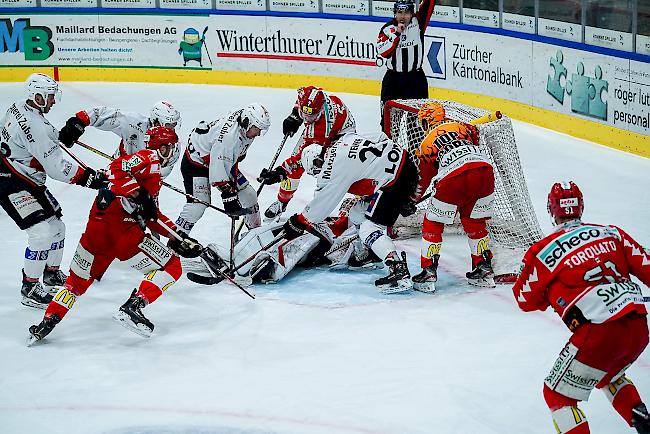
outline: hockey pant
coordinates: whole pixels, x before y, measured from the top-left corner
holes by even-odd
[[[468,236],[468,240],[472,261],[472,267],[476,266],[483,258],[483,252],[490,250],[486,222],[492,215],[494,196],[494,176],[492,167],[482,167],[467,170],[455,176],[443,178],[437,182],[423,221],[421,247],[421,267],[425,268],[432,265],[432,256],[440,254],[443,240],[444,224],[453,224],[456,214],[460,214],[460,220],[464,230]]]
[[[359,225],[359,237],[365,246],[370,249],[380,258],[385,260],[391,252],[396,252],[396,248],[392,240],[387,234],[387,227],[394,225],[402,210],[404,201],[414,194],[418,179],[417,168],[410,158],[405,158],[395,181],[391,184],[382,188],[369,198],[365,212],[365,220]]]
[[[93,205],[86,228],[79,242],[70,267],[70,274],[63,287],[54,297],[45,312],[46,317],[56,314],[62,319],[74,304],[77,297],[82,296],[95,280],[102,277],[112,262],[116,259],[127,262],[130,266],[144,274],[144,279],[140,282],[137,293],[149,303],[153,302],[165,291],[181,277],[182,271],[180,259],[158,240],[146,234],[131,216],[124,211],[119,200],[114,200],[105,211],[100,211]]]
[[[187,193],[204,202],[211,203],[211,188],[209,180],[209,168],[196,164],[184,155],[181,165],[181,171],[183,176],[184,188]],[[252,208],[253,212],[244,216],[244,220],[248,229],[258,227],[261,223],[261,218],[258,205],[256,192],[242,173],[237,168],[237,164],[233,168],[233,173],[238,191],[238,197],[242,208]],[[187,197],[187,202],[184,206],[176,222],[177,227],[184,232],[189,234],[195,225],[201,218],[208,206]]]
[[[601,324],[587,323],[577,328],[555,362],[551,371],[544,381],[544,398],[552,413],[553,420],[558,433],[583,434],[590,432],[586,416],[578,407],[578,401],[586,401],[594,387],[603,391],[614,408],[631,427],[632,408],[642,402],[637,389],[625,375],[625,370],[635,361],[648,345],[648,326],[646,316],[635,313],[630,313],[622,318]]]
[[[21,230],[26,230],[28,237],[28,244],[25,251],[24,262],[24,270],[26,277],[39,280],[45,268],[58,268],[62,260],[66,227],[61,219],[62,215],[60,204],[45,186],[38,186],[14,171],[12,167],[3,158],[0,164],[0,173],[2,177],[0,181],[0,204]]]

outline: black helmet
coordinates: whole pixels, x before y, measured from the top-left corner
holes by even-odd
[[[396,0],[394,4],[394,13],[401,12],[405,12],[410,11],[411,13],[415,13],[415,1],[413,0]]]

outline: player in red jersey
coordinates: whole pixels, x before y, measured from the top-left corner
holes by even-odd
[[[304,122],[305,130],[302,138],[297,144],[291,157],[285,160],[283,164],[270,171],[263,169],[259,178],[268,184],[282,182],[276,201],[270,205],[265,212],[265,218],[272,219],[283,213],[297,189],[304,170],[300,163],[302,150],[312,144],[320,144],[325,150],[337,138],[347,133],[356,132],[356,126],[355,121],[350,111],[340,98],[314,86],[308,86],[298,89],[298,97],[292,112],[283,122],[283,135],[293,136]]]
[[[170,127],[155,127],[148,130],[148,148],[115,159],[109,166],[107,176],[110,183],[108,188],[101,189],[91,209],[88,223],[79,243],[70,267],[70,275],[48,306],[41,324],[30,326],[30,344],[47,336],[73,306],[77,297],[83,295],[92,283],[101,277],[115,259],[128,262],[131,267],[145,274],[139,286],[114,316],[122,325],[143,336],[149,337],[155,326],[141,313],[141,308],[153,302],[182,275],[181,261],[176,254],[193,258],[200,254],[200,246],[191,238],[170,241],[167,246],[145,232],[146,228],[165,237],[170,237],[169,229],[176,230],[175,225],[159,211],[157,200],[162,183],[161,168],[174,159],[177,148],[178,137]]]
[[[544,398],[551,411],[556,431],[561,434],[587,434],[591,431],[585,415],[578,407],[578,401],[587,400],[593,387],[603,391],[614,408],[628,424],[640,433],[650,433],[650,416],[636,388],[625,375],[625,371],[645,349],[649,342],[647,315],[640,286],[631,279],[632,274],[646,285],[650,285],[650,256],[637,241],[619,227],[585,223],[581,221],[584,205],[582,193],[574,182],[554,184],[548,196],[548,211],[557,227],[554,232],[531,247],[524,257],[524,267],[513,288],[514,295],[520,308],[525,311],[546,310],[550,305],[562,319],[573,334],[563,349],[544,382]]]

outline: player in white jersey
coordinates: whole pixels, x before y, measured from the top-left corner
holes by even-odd
[[[47,175],[62,182],[98,189],[105,185],[105,177],[91,168],[83,167],[65,158],[59,144],[59,131],[44,117],[56,102],[60,92],[57,82],[45,74],[32,74],[26,81],[26,99],[14,102],[0,121],[1,131],[0,136],[2,151],[0,163],[0,205],[22,230],[28,233],[28,244],[25,253],[22,288],[22,304],[44,309],[52,298],[40,282],[41,275],[46,287],[56,293],[55,287],[63,284],[66,277],[59,269],[63,254],[65,234],[65,225],[61,219],[62,213],[60,205],[45,185]]]
[[[60,141],[69,147],[82,136],[87,126],[91,126],[103,131],[108,131],[113,133],[121,139],[118,149],[114,153],[113,157],[117,158],[121,156],[130,155],[146,148],[148,137],[146,133],[152,127],[161,126],[177,130],[181,124],[180,112],[168,101],[160,101],[153,105],[148,116],[135,112],[131,112],[112,107],[98,106],[88,110],[79,111],[67,121],[65,126],[61,130]],[[177,152],[162,170],[163,179],[170,174],[181,152]]]
[[[231,216],[244,216],[245,222],[248,228],[258,227],[261,222],[256,192],[237,166],[245,158],[248,149],[256,137],[264,135],[270,126],[270,114],[260,103],[253,103],[222,118],[211,122],[202,121],[190,134],[186,151],[183,156],[181,167],[185,189],[187,193],[207,203],[211,203],[211,187],[216,187],[220,190],[225,212]],[[176,221],[178,228],[188,234],[203,215],[207,206],[189,199]]]
[[[389,275],[374,282],[384,293],[408,291],[412,286],[404,252],[399,256],[394,244],[386,233],[387,226],[393,226],[399,214],[404,213],[405,205],[410,204],[409,198],[414,194],[418,179],[417,170],[413,162],[409,158],[407,152],[382,133],[364,136],[354,133],[350,133],[340,137],[325,153],[325,157],[321,158],[322,149],[320,145],[311,145],[303,150],[301,162],[305,171],[317,177],[317,186],[312,200],[307,204],[302,213],[293,215],[285,224],[284,229],[289,240],[301,234],[304,230],[313,231],[314,225],[322,221],[332,212],[347,193],[364,197],[366,207],[365,218],[359,228],[359,236],[362,242],[390,268]]]

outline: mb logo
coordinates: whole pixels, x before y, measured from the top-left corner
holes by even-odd
[[[15,53],[19,51],[24,53],[25,60],[40,61],[48,59],[54,52],[54,47],[51,41],[52,37],[52,32],[50,28],[43,26],[31,26],[29,18],[21,18],[14,20],[13,25],[10,19],[2,18],[0,21],[0,53],[10,52]]]

